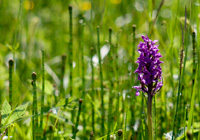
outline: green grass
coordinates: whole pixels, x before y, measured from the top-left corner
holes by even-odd
[[[197,69],[200,63],[199,47],[200,43],[200,28],[199,24],[200,0],[188,0],[184,1],[178,0],[135,0],[131,1],[119,0],[51,0],[47,1],[17,0],[8,1],[0,0],[0,48],[0,110],[0,134],[14,137],[10,139],[73,139],[111,139],[115,137],[120,140],[127,139],[146,140],[148,136],[147,121],[147,95],[135,96],[135,90],[131,87],[139,84],[137,76],[134,72],[137,67],[136,61],[138,56],[137,46],[141,40],[141,35],[150,35],[151,40],[158,40],[159,47],[163,62],[162,67],[163,86],[153,99],[153,110],[152,115],[154,139],[163,140],[174,135],[172,139],[185,139],[190,136],[195,140],[200,139],[200,74]],[[20,105],[29,107],[24,107],[20,116],[12,119]],[[31,77],[33,71],[37,72],[37,81],[35,76]],[[9,104],[11,107],[10,111],[5,111]],[[78,99],[83,99],[81,105]]]

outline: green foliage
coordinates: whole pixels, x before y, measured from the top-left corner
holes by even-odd
[[[27,108],[29,104],[30,103],[28,103],[18,106],[12,110],[11,111],[11,107],[7,101],[8,100],[5,100],[2,106],[1,114],[2,116],[2,121],[1,119],[2,126],[10,125],[10,124],[15,122],[15,121],[19,119],[24,115]]]
[[[199,125],[200,119],[200,74],[197,69],[200,63],[200,36],[200,20],[199,16],[200,10],[200,0],[135,0],[131,1],[123,0],[50,0],[46,1],[26,0],[0,0],[0,49],[0,92],[1,126],[0,133],[4,135],[14,136],[12,139],[32,139],[32,122],[29,120],[36,117],[32,116],[33,98],[31,80],[31,72],[35,71],[37,74],[37,84],[35,88],[37,95],[35,99],[37,106],[36,114],[38,119],[38,124],[41,128],[35,132],[43,139],[67,139],[71,140],[76,126],[76,140],[93,138],[97,140],[111,138],[105,134],[109,134],[118,139],[116,130],[123,130],[123,135],[119,139],[127,139],[144,140],[148,139],[147,124],[146,95],[135,97],[135,90],[130,88],[135,85],[139,85],[136,74],[133,73],[137,67],[136,60],[138,56],[137,45],[141,41],[141,35],[150,35],[152,40],[158,40],[159,48],[159,52],[163,55],[162,59],[163,86],[160,92],[155,96],[154,113],[152,118],[157,140],[167,139],[171,140],[173,128],[176,139],[186,139],[189,128],[194,140],[200,139]],[[9,70],[8,63],[9,59],[13,59],[15,63],[12,73],[12,109],[8,102],[9,100]],[[77,122],[79,109],[78,98],[83,98],[82,110]],[[111,50],[109,47],[109,27],[112,27],[112,39]],[[41,53],[41,49],[45,51],[45,55]],[[15,107],[16,103],[21,106]],[[29,106],[26,102],[31,102]]]

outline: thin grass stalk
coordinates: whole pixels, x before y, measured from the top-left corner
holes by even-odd
[[[66,60],[66,56],[64,53],[61,57],[61,62],[62,60],[61,65],[61,73],[60,77],[61,75],[60,80],[60,96],[59,94],[60,99],[65,98],[64,84],[64,80],[65,68]],[[58,123],[58,128],[61,132],[63,127],[64,127],[63,124]],[[67,99],[66,98],[64,107],[66,107],[67,103]],[[56,97],[54,93],[54,96],[55,100],[57,103],[56,99],[57,101],[57,98],[55,98]],[[55,88],[54,91],[55,93]]]
[[[173,44],[171,44],[170,51],[172,56],[171,59],[170,63],[171,61],[170,66],[170,71],[169,69],[170,73],[170,81],[172,82],[170,82],[172,89],[172,94],[174,99],[173,100],[173,104],[175,104],[175,91],[174,93],[175,90],[174,85],[174,81],[173,77],[174,73],[173,71],[174,65],[173,67],[174,62],[173,64],[174,59],[174,55]]]
[[[127,126],[128,124],[127,124],[127,121],[128,121],[128,109],[125,110],[126,115],[125,115],[125,129],[124,129],[124,137],[125,139],[128,139],[128,131],[127,131]],[[127,104],[125,104],[125,107],[127,108]],[[126,98],[128,98],[127,96]],[[127,95],[128,96],[128,95]],[[127,101],[126,101],[127,102]]]
[[[69,77],[70,80],[69,85],[70,83],[69,89],[70,87],[70,95],[72,98],[73,92],[72,90],[73,82],[72,78],[73,74],[73,49],[72,51],[73,47],[73,43],[72,30],[72,24],[73,26],[72,21],[72,6],[70,6],[68,7],[69,11],[69,34],[70,38],[69,47],[69,61],[70,73],[70,77],[69,75],[70,79]]]
[[[81,35],[82,23],[83,21],[81,17],[82,17],[81,13],[79,16],[78,14],[78,24],[77,22],[78,26],[77,28],[79,29],[77,29],[78,31],[77,30],[78,34],[77,36],[78,42],[78,50],[81,50],[81,45],[82,41],[81,43],[82,39],[81,41]],[[77,76],[80,77],[81,77],[81,63],[80,65],[81,61],[81,51],[78,51],[77,60],[76,64],[77,62]]]
[[[35,119],[35,125],[37,129],[38,127],[38,118],[37,105],[37,97],[36,84],[36,80],[37,76],[35,72],[32,73],[33,87],[33,97],[34,107],[33,105],[34,109],[33,107],[34,111]]]
[[[94,92],[95,94],[94,89],[94,71],[92,58],[94,53],[94,50],[92,46],[91,51],[90,63],[91,65],[91,86],[92,92],[91,93],[92,101],[94,101]],[[94,138],[95,130],[95,114],[94,105],[95,104],[91,103],[92,109],[92,124],[93,136]]]
[[[66,59],[66,55],[62,55],[61,57],[62,61],[61,70],[61,81],[60,88],[61,98],[64,98],[65,97],[64,84],[64,79],[65,69]]]
[[[123,112],[124,110],[123,115],[123,139],[126,139],[126,127],[127,115],[127,111],[126,107],[127,107],[126,103],[127,101],[127,97],[126,93],[122,93],[125,94],[125,98],[123,100]],[[124,96],[124,95],[123,94],[123,96]]]
[[[84,24],[84,19],[82,16],[83,23],[81,23],[80,39],[80,42],[81,56],[82,72],[82,97],[84,101],[85,101],[85,71],[84,56],[84,48],[83,44],[84,36],[84,26],[85,22]],[[84,102],[82,106],[83,116],[83,127],[84,135],[85,133],[84,139],[86,139],[86,120],[85,115],[86,117],[85,113],[86,115],[86,109],[85,104],[86,102]]]
[[[181,109],[180,110],[181,112],[179,116],[179,124],[178,128],[180,128],[182,123],[184,124],[183,119],[184,121],[184,118],[185,106],[188,100],[187,101],[187,97],[184,90],[184,87],[185,83],[184,85],[185,81],[184,83],[183,81],[182,86],[180,98],[180,105]]]
[[[122,107],[121,111],[122,115],[122,124],[121,122],[123,132],[124,134],[123,133],[123,138],[124,140],[125,130],[125,123],[124,125],[125,119],[125,115],[126,109],[125,108],[126,104],[125,106],[126,100],[126,96],[124,96],[125,92],[124,94],[123,89],[125,88],[123,82],[125,81],[125,77],[124,76],[122,77],[121,75],[120,82],[121,86],[120,87],[120,91],[122,99],[121,101]],[[124,61],[125,61],[123,57],[122,60],[122,69],[125,70],[126,69]]]
[[[99,63],[100,75],[100,79],[101,93],[101,111],[102,109],[101,116],[101,135],[104,136],[104,130],[105,132],[104,128],[105,130],[104,125],[104,119],[105,115],[104,108],[104,97],[103,84],[103,80],[102,65],[101,59],[100,48],[100,30],[98,25],[97,30],[97,45],[98,55]]]
[[[193,74],[192,85],[194,85],[194,82],[196,70],[196,38],[195,40],[196,36],[194,31],[192,34],[192,39],[193,49],[192,53],[193,51],[192,57],[193,55]]]
[[[181,75],[183,66],[184,51],[183,46],[184,48],[184,31],[181,23],[181,27],[182,35],[181,33],[182,39],[181,43],[182,41],[180,52],[180,60],[179,71],[179,75]],[[182,115],[178,115],[177,118],[178,122],[176,127],[179,128],[181,123],[181,119]],[[181,94],[182,92],[180,94],[180,102],[179,100],[180,104],[180,109],[183,101],[182,96],[184,94]],[[182,83],[181,84],[183,89],[184,84]],[[181,113],[178,114],[181,114],[182,109],[181,111],[181,108],[179,112]]]
[[[173,65],[174,63],[173,64],[174,59],[173,61],[174,57],[174,51],[173,47],[174,43],[174,37],[176,26],[178,16],[179,12],[179,0],[175,1],[174,0],[171,8],[171,9],[173,13],[172,15],[172,19],[173,19],[175,20],[171,20],[170,27],[170,41],[171,39],[170,48],[171,50],[170,51],[172,55],[171,60],[170,66],[171,80],[172,92],[174,100],[173,99],[173,104],[177,103],[176,102],[175,98],[176,98],[175,92],[174,81],[173,77],[174,73],[173,71],[174,67]],[[172,134],[172,140],[173,140],[173,136],[174,134]],[[173,126],[174,124],[172,126],[174,130],[174,126]],[[172,132],[174,133],[174,131]]]
[[[135,79],[134,75],[135,67],[134,68],[135,62],[135,33],[136,25],[133,25],[132,30],[133,35],[132,36],[132,59],[131,63],[132,61],[131,76],[131,82],[134,86],[135,84]],[[134,108],[135,100],[134,95],[134,91],[132,87],[132,91],[131,98],[132,96],[131,101],[131,105],[130,110],[131,108],[130,112],[131,110],[131,123],[130,125],[132,129],[131,128],[132,132],[132,140],[134,137],[134,130],[133,128],[135,119],[134,121],[135,116],[134,118],[134,111],[135,113]]]
[[[193,119],[194,107],[195,97],[196,91],[195,90],[197,79],[197,72],[196,72],[195,71],[195,75],[194,78],[195,76],[194,84],[192,90],[192,96],[190,106],[189,121],[188,120],[187,130],[190,131],[192,124]],[[198,67],[197,65],[197,70],[198,72]]]
[[[38,126],[38,120],[37,105],[37,100],[36,85],[36,80],[37,76],[35,72],[33,72],[32,75],[32,79],[33,93],[33,104],[32,113],[33,117],[31,118],[33,118],[32,123],[33,127],[32,125],[33,129],[32,127],[33,131],[32,129],[33,133],[33,139],[35,139],[35,133],[36,135],[35,130],[37,130]]]
[[[186,130],[185,132],[186,124],[186,114],[187,108],[184,103],[184,139],[186,136],[185,137]]]
[[[184,48],[183,50],[184,44],[184,32],[181,24],[182,35],[181,33],[182,37],[182,42],[180,52],[180,58],[179,71],[179,75],[181,75],[182,70],[183,66],[184,52]]]
[[[108,124],[108,129],[107,140],[110,140],[110,134],[112,126],[112,110],[113,96],[113,92],[114,84],[112,79],[113,77],[113,59],[112,54],[113,56],[112,52],[113,48],[112,50],[112,28],[109,28],[109,40],[110,50],[108,55],[109,59],[109,63],[110,62],[108,67],[110,72],[109,71],[108,78],[110,79],[110,83],[109,96],[109,105],[108,118],[108,122],[107,126]]]
[[[35,123],[34,116],[35,118],[34,113],[34,109],[32,107],[32,140],[35,140],[35,130],[34,125],[35,127]]]
[[[163,110],[164,110],[163,119],[166,125],[168,122],[167,122],[167,119],[164,119],[164,118],[167,118],[167,99],[165,98],[164,105],[165,105]],[[165,93],[165,97],[167,97],[167,93]],[[164,90],[161,91],[164,92]],[[164,133],[164,131],[165,129],[163,130]],[[164,127],[167,128],[167,127]],[[170,128],[168,127],[168,128]],[[163,133],[162,134],[163,134]]]
[[[180,111],[178,119],[179,119],[178,122],[179,120],[178,124],[178,128],[182,127],[180,126],[183,125],[184,121],[183,123],[184,115],[184,102],[186,101],[184,101],[186,97],[184,95],[184,83],[182,86],[182,93],[180,95],[180,110],[178,111]]]
[[[181,85],[182,79],[182,75],[181,77],[182,73],[179,77],[179,81],[178,90],[178,94],[176,104],[175,115],[174,120],[173,131],[172,140],[173,140],[173,138],[176,132],[175,133],[177,125],[176,119],[177,120],[178,109],[179,105],[179,100],[181,88],[182,84]]]
[[[116,79],[116,87],[117,97],[116,108],[117,122],[117,129],[121,128],[120,125],[120,115],[119,111],[120,105],[120,100],[119,85],[119,71],[118,56],[118,47],[119,33],[117,35],[117,41],[115,49],[114,48],[115,60],[116,74],[115,73]]]
[[[13,71],[14,61],[15,60],[11,59],[9,61],[9,103],[12,109],[12,94],[13,86],[12,88],[13,75]]]
[[[32,75],[32,79],[33,93],[33,107],[35,118],[35,127],[38,128],[38,119],[37,104],[37,99],[36,84],[36,80],[37,76],[35,72],[33,72]]]
[[[79,100],[79,106],[78,113],[76,121],[75,128],[73,129],[76,129],[72,132],[74,132],[72,138],[72,139],[76,139],[76,134],[78,130],[78,126],[81,112],[81,108],[82,102],[84,100],[80,99]]]
[[[73,76],[73,38],[72,31],[73,33],[72,28],[73,30],[72,24],[73,26],[72,21],[72,6],[70,6],[68,7],[69,13],[69,34],[70,38],[69,43],[69,66],[70,70],[69,79],[69,91],[71,98],[73,95],[73,78],[72,80]],[[71,120],[73,124],[74,122],[74,112],[72,109],[71,114]],[[65,101],[65,107],[66,105],[68,98],[66,98]],[[72,132],[73,134],[73,130],[74,130],[72,126]]]
[[[41,116],[40,121],[40,127],[42,130],[43,126],[43,120],[44,106],[44,99],[45,85],[45,77],[44,62],[44,50],[42,50],[42,91],[41,106],[41,114],[40,118]]]
[[[145,130],[146,132],[145,127],[145,117],[144,112],[142,112],[141,117],[141,122],[142,132],[141,136],[142,140],[145,140]]]
[[[167,94],[164,90],[164,86],[163,88],[162,86],[161,93],[161,104],[162,108],[161,106],[160,111],[158,114],[160,113],[160,117],[158,117],[161,122],[163,122],[163,124],[168,124],[168,120],[166,119],[167,117],[167,95],[165,94]],[[167,130],[170,128],[170,125],[161,125],[161,131],[157,133],[160,135],[161,135]],[[165,84],[165,83],[163,80],[163,87]]]
[[[192,90],[192,96],[190,106],[190,110],[188,123],[187,128],[187,136],[186,140],[189,139],[187,140],[192,140],[193,138],[193,131],[194,127],[192,127],[193,121],[194,121],[193,118],[194,114],[193,116],[194,112],[194,108],[195,100],[196,91],[195,91],[197,79],[197,73],[196,71],[195,76],[194,84]],[[198,72],[198,67],[197,65],[197,70]],[[191,131],[192,128],[192,133]]]
[[[180,76],[179,77],[178,92],[177,100],[176,104],[175,115],[173,125],[173,127],[172,140],[174,140],[175,136],[176,122],[178,112],[179,98],[180,94],[182,91],[182,81],[184,81],[184,76],[186,63],[187,57],[188,48],[188,44],[189,40],[188,42],[189,37],[188,28],[186,31],[186,24],[185,26],[185,32],[184,34],[185,38],[184,40],[185,44],[184,43],[185,48],[184,51],[185,49],[185,54],[184,58],[183,67],[181,71],[182,71]],[[185,20],[186,18],[186,13],[187,13],[185,8]]]

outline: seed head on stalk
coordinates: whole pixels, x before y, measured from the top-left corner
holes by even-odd
[[[135,72],[136,73],[138,73],[138,79],[140,83],[140,85],[138,86],[132,86],[137,90],[136,92],[136,96],[140,95],[139,91],[142,91],[153,96],[156,92],[160,90],[163,85],[162,81],[161,80],[161,76],[162,72],[160,64],[163,63],[163,62],[159,60],[162,56],[159,52],[158,54],[159,48],[158,50],[158,45],[156,45],[154,44],[158,41],[156,40],[152,41],[146,36],[142,36],[142,38],[144,41],[145,42],[140,42],[138,46],[138,51],[140,55],[138,59],[139,60],[135,62],[139,64],[139,65]]]

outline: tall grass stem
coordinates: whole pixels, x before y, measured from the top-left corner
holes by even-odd
[[[81,17],[83,21],[81,24],[80,33],[80,41],[81,57],[82,73],[82,97],[84,101],[85,101],[85,71],[84,56],[84,42],[83,44],[84,38],[84,26],[85,22],[84,24],[84,19],[85,18]],[[82,110],[83,114],[82,112],[83,118],[83,127],[84,135],[85,133],[84,139],[86,139],[86,120],[85,115],[86,117],[85,113],[86,115],[86,106],[85,108],[86,102],[84,102],[82,105]]]
[[[109,40],[110,50],[108,55],[109,59],[110,64],[109,62],[108,66],[110,73],[108,75],[109,80],[110,80],[109,95],[109,101],[108,116],[108,125],[107,123],[108,129],[107,140],[110,140],[110,134],[112,126],[112,111],[113,95],[113,90],[114,86],[113,79],[113,58],[112,54],[113,56],[112,51],[113,51],[112,44],[112,28],[109,28]]]
[[[104,126],[105,113],[104,110],[104,98],[103,83],[103,79],[102,64],[101,60],[100,45],[100,29],[98,25],[97,30],[97,45],[98,55],[99,63],[100,75],[100,79],[101,93],[101,112],[102,110],[101,115],[101,134],[103,137],[105,129]]]
[[[149,140],[153,140],[153,133],[152,118],[152,95],[150,94],[148,94],[148,98],[147,109],[147,116],[148,130],[148,136]]]
[[[73,26],[72,21],[72,6],[70,6],[68,7],[69,11],[69,34],[70,38],[69,45],[69,60],[70,74],[69,79],[71,80],[69,81],[70,87],[69,85],[70,91],[70,96],[74,95],[73,94],[72,88],[73,84],[72,75],[73,77],[73,38],[72,31],[73,33],[72,28],[73,30],[72,24]]]
[[[13,71],[14,61],[15,60],[11,59],[9,61],[9,103],[12,108],[12,100],[13,102],[12,98],[12,94],[13,86],[12,88],[13,76]]]
[[[32,116],[33,114],[32,120],[33,118],[32,123],[33,139],[35,139],[35,131],[36,133],[35,129],[36,131],[38,127],[38,120],[37,105],[37,100],[36,85],[36,80],[37,76],[35,72],[33,72],[32,75],[32,79],[33,93],[33,101]]]
[[[79,100],[79,104],[78,115],[77,115],[75,127],[73,133],[74,131],[72,138],[75,139],[76,139],[76,134],[78,130],[78,126],[81,112],[81,108],[82,102],[84,100],[80,99]]]
[[[41,114],[40,118],[41,116],[40,121],[40,127],[42,130],[43,124],[43,120],[44,106],[44,99],[45,85],[45,76],[44,63],[45,59],[44,61],[45,58],[44,57],[45,53],[43,49],[42,51],[42,91],[41,106]]]
[[[176,128],[176,124],[177,116],[179,108],[179,98],[180,94],[182,91],[182,81],[184,81],[185,68],[186,64],[187,56],[188,49],[189,39],[189,35],[188,28],[186,31],[186,26],[185,24],[185,28],[184,37],[185,37],[184,39],[184,43],[185,49],[184,47],[185,54],[183,63],[183,67],[181,71],[181,75],[179,75],[179,81],[178,88],[178,92],[176,104],[175,113],[173,125],[173,129],[172,140],[174,140],[176,138],[175,135],[176,131],[175,133]],[[186,9],[185,10],[186,12]],[[186,16],[185,17],[186,19]]]
[[[116,110],[116,114],[117,116],[116,115],[117,119],[117,129],[121,128],[120,125],[120,111],[119,113],[120,105],[120,100],[119,85],[119,69],[118,54],[118,45],[119,35],[119,31],[117,35],[117,40],[115,50],[114,48],[115,60],[115,64],[116,72],[115,76],[116,82],[116,91],[117,95]]]
[[[94,48],[92,46],[91,51],[90,63],[91,67],[91,90],[92,88],[91,92],[91,96],[93,101],[95,100],[94,97],[95,93],[94,88],[94,73],[93,60],[92,60],[94,52]],[[93,136],[94,138],[95,130],[95,114],[94,105],[95,104],[91,103],[92,109],[92,124]]]
[[[136,25],[133,25],[132,28],[132,57],[131,64],[132,62],[131,75],[131,84],[135,85],[135,79],[134,74],[135,68],[134,64],[135,66],[135,33]],[[135,98],[134,98],[135,96],[133,88],[132,87],[131,100],[131,105],[130,110],[131,108],[130,112],[131,110],[131,123],[130,123],[132,130],[132,140],[134,137],[134,128],[133,130],[134,123],[134,119],[135,119],[134,115],[135,111],[134,110],[135,102]]]
[[[61,68],[61,78],[60,91],[61,96],[59,97],[64,98],[65,96],[64,85],[64,81],[65,69],[66,59],[66,55],[62,55],[61,57],[62,61]]]

